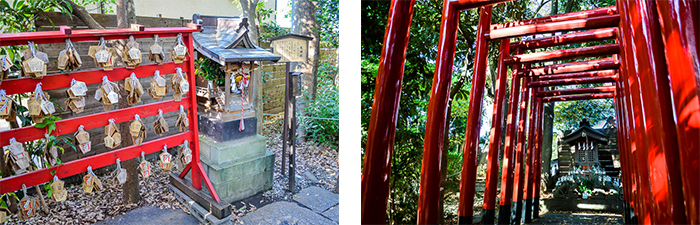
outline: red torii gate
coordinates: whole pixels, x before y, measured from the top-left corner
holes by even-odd
[[[498,178],[500,136],[503,116],[502,104],[505,93],[508,65],[513,66],[510,102],[507,116],[503,171],[501,175],[501,194],[499,224],[519,223],[523,204],[526,223],[538,216],[541,152],[542,102],[614,98],[618,128],[618,140],[621,159],[626,223],[683,223],[700,224],[700,69],[696,36],[700,29],[700,3],[691,0],[665,1],[640,0],[618,1],[616,6],[494,25],[490,24],[492,5],[510,0],[445,0],[434,77],[428,110],[419,199],[418,224],[438,223],[438,199],[446,113],[455,51],[458,14],[461,10],[480,7],[474,71],[466,133],[459,206],[459,224],[472,223],[478,146],[488,42],[501,40],[498,77],[489,152],[484,207],[484,224],[493,224]],[[385,223],[391,163],[404,62],[413,10],[414,1],[392,0],[377,77],[362,179],[362,223]],[[611,39],[616,40],[615,44],[573,49],[524,54],[525,50]],[[551,65],[538,68],[529,68],[531,63],[587,57],[613,56],[608,58]],[[612,82],[613,86],[564,90],[544,91],[542,87]],[[562,31],[587,30],[591,30],[511,43],[510,38]],[[525,139],[525,115],[529,115],[528,138]],[[635,219],[630,216],[634,210]]]

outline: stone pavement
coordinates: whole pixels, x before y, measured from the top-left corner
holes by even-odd
[[[337,224],[339,220],[339,199],[338,195],[322,188],[313,186],[302,190],[302,191],[296,194],[293,201],[281,201],[272,203],[256,210],[240,218],[237,223],[248,224],[271,224],[278,225],[282,224],[286,225],[305,224]],[[181,224],[200,224],[197,219],[180,209],[163,209],[153,206],[147,206],[130,211],[125,214],[117,216],[113,218],[97,222],[96,224],[131,224],[135,225],[150,224],[176,225]]]
[[[240,218],[239,222],[245,224],[272,224],[276,225],[283,224],[337,224],[339,219],[339,200],[338,195],[324,189],[313,186],[307,188],[296,194],[293,202],[284,201],[276,202],[265,206]]]

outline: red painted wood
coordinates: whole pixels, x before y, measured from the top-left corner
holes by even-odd
[[[599,83],[614,82],[618,78],[617,74],[612,76],[592,77],[587,78],[567,79],[550,80],[544,81],[540,81],[530,82],[527,86],[534,87],[538,87],[557,86],[577,84],[588,84]]]
[[[544,97],[541,99],[545,102],[567,101],[585,100],[596,99],[610,98],[614,97],[614,92],[602,92],[604,93],[588,94],[575,95],[563,96],[556,96]]]
[[[608,76],[617,75],[619,71],[616,69],[610,69],[606,70],[599,70],[583,72],[571,73],[558,74],[550,75],[542,75],[537,78],[540,80],[547,80],[568,79],[572,79],[588,77],[595,77]]]
[[[512,201],[515,203],[522,202],[524,195],[525,167],[526,162],[524,161],[527,153],[525,149],[526,139],[525,141],[526,125],[528,117],[527,111],[530,98],[534,98],[530,93],[530,88],[524,85],[521,85],[522,93],[519,104],[518,116],[519,118],[518,124],[516,152],[516,162],[514,172],[514,180]],[[515,223],[519,223],[522,215],[521,211],[516,211]],[[526,83],[531,79],[528,77],[523,78],[523,83]]]
[[[143,143],[140,145],[134,145],[127,147],[113,150],[108,152],[79,159],[67,162],[61,165],[57,165],[49,168],[34,171],[19,175],[4,178],[0,180],[0,193],[12,192],[21,189],[23,184],[27,186],[33,186],[48,182],[53,179],[52,171],[56,171],[55,175],[61,178],[63,178],[82,173],[87,171],[87,166],[91,166],[95,169],[110,165],[115,163],[117,158],[123,161],[141,156],[141,152],[148,154],[155,152],[161,151],[164,145],[175,146],[183,144],[185,140],[193,141],[193,131],[186,132],[177,134]]]
[[[459,11],[474,8],[491,5],[499,3],[513,1],[511,0],[445,0],[450,2],[448,3],[457,10]]]
[[[442,154],[445,154],[443,147],[444,134],[447,118],[447,112],[449,94],[453,69],[455,51],[456,47],[457,31],[459,20],[459,11],[450,5],[448,1],[444,1],[440,36],[431,93],[427,113],[427,120],[425,133],[420,185],[418,204],[417,221],[418,224],[434,224],[438,223],[440,212],[439,198],[440,190],[440,181],[442,166]]]
[[[58,43],[65,42],[65,38],[70,38],[72,42],[89,41],[99,41],[102,36],[105,40],[122,39],[127,39],[133,35],[135,39],[142,38],[153,38],[153,34],[157,34],[161,37],[173,37],[180,33],[198,32],[198,30],[182,27],[164,27],[162,28],[146,28],[145,31],[135,31],[128,28],[112,29],[82,30],[75,30],[69,35],[64,34],[60,31],[44,31],[36,32],[14,33],[5,33],[0,36],[0,46],[23,45],[27,45],[28,41],[32,41],[36,44]]]
[[[521,65],[514,65],[513,68],[510,93],[508,104],[509,109],[506,118],[506,133],[503,160],[503,167],[501,175],[501,192],[499,205],[503,206],[507,205],[511,205],[511,201],[513,193],[513,183],[514,175],[513,171],[515,166],[517,156],[514,155],[515,153],[514,149],[516,144],[517,128],[516,129],[517,123],[518,110],[520,106],[519,102],[522,89],[521,88],[521,77],[517,76],[517,70],[519,70]],[[523,51],[517,48],[515,54],[519,54]]]
[[[477,166],[479,147],[479,135],[481,124],[482,100],[484,94],[484,90],[486,78],[486,68],[488,52],[488,41],[483,38],[483,33],[488,32],[488,27],[490,24],[492,13],[492,7],[488,6],[480,8],[479,26],[477,31],[476,50],[476,54],[472,79],[472,85],[469,100],[469,104],[468,115],[473,115],[468,117],[467,122],[465,136],[465,143],[463,153],[463,162],[461,174],[460,189],[460,197],[458,207],[458,215],[461,223],[472,223],[472,221],[461,222],[462,220],[473,216],[473,211]]]
[[[531,98],[530,105],[528,131],[528,138],[526,158],[527,162],[526,165],[524,185],[523,184],[524,190],[523,189],[524,198],[525,202],[532,201],[534,193],[533,187],[532,183],[534,183],[534,174],[533,170],[535,169],[535,159],[536,127],[538,113],[538,108],[539,104],[537,103],[540,98],[536,98],[537,94],[538,88],[532,88],[531,86],[530,91]],[[532,208],[524,204],[523,209],[525,213],[523,218],[526,224],[527,223],[531,222],[531,218]],[[532,78],[532,80],[536,81],[536,78]]]
[[[602,16],[605,15],[612,15],[617,14],[617,8],[614,6],[608,6],[610,7],[605,7],[594,9],[576,12],[562,14],[519,21],[491,25],[491,30],[496,30],[506,28],[521,26],[535,24],[539,24],[553,22],[558,22],[577,19],[582,19]]]
[[[561,95],[582,94],[596,93],[607,92],[611,92],[615,91],[616,87],[614,86],[603,86],[601,87],[591,87],[587,88],[569,89],[557,90],[543,91],[538,93],[538,97],[545,97]]]
[[[565,21],[526,25],[514,27],[504,28],[492,31],[485,36],[489,39],[494,40],[523,36],[536,34],[575,30],[614,27],[619,23],[620,16],[616,14],[614,15],[607,15],[589,18],[569,20]]]
[[[696,1],[680,0],[682,1],[660,1],[656,3],[663,40],[670,87],[671,91],[680,158],[680,171],[683,181],[683,191],[686,210],[687,222],[691,224],[700,224],[700,180],[696,171],[700,171],[700,122],[700,67],[697,44],[700,18],[698,14],[700,10],[700,4]]]
[[[616,69],[620,67],[620,63],[612,58],[603,58],[605,59],[600,59],[584,61],[564,63],[550,65],[542,67],[538,67],[529,69],[526,69],[519,73],[519,75],[524,76],[536,76],[558,74],[568,73],[583,72],[597,70],[612,69]]]
[[[578,48],[549,51],[539,52],[527,54],[520,54],[509,57],[504,59],[504,63],[508,64],[529,62],[529,63],[549,61],[553,61],[587,57],[593,57],[606,56],[619,53],[619,48],[618,44],[607,44],[601,45]]]
[[[82,70],[78,72],[53,74],[45,76],[41,79],[33,79],[28,77],[4,80],[0,84],[0,89],[5,90],[9,94],[16,94],[20,93],[33,92],[37,83],[42,82],[42,90],[50,90],[70,87],[70,83],[72,79],[84,82],[88,85],[91,84],[102,83],[102,77],[107,76],[110,81],[119,81],[129,77],[131,73],[135,73],[138,78],[154,76],[155,71],[159,70],[162,75],[175,73],[175,68],[180,67],[185,74],[191,70],[184,64],[176,64],[173,62],[169,62],[162,65],[152,64],[142,65],[133,69],[127,69],[123,67],[119,68],[115,68],[111,71],[105,71],[101,69],[87,70]]]
[[[72,29],[70,27],[66,26],[60,26],[60,29],[61,33],[65,34],[66,35],[71,35],[72,33]]]
[[[597,41],[607,40],[615,38],[617,32],[617,28],[605,28],[599,29],[559,35],[523,41],[511,42],[511,49],[520,48],[528,50],[531,49],[535,49],[574,44]]]
[[[386,207],[390,189],[391,165],[394,146],[394,139],[401,93],[401,88],[405,58],[413,12],[414,1],[392,0],[382,50],[378,67],[375,89],[365,151],[365,161],[361,181],[361,215],[363,224],[380,224],[386,222]]]
[[[186,108],[191,107],[190,98],[189,96],[178,102],[172,100],[154,103],[106,112],[94,114],[62,120],[56,122],[56,129],[51,135],[58,135],[71,134],[77,131],[79,126],[83,125],[85,130],[105,126],[109,124],[108,119],[114,119],[116,124],[133,120],[135,114],[139,114],[141,118],[158,115],[158,109],[160,109],[165,113],[179,110],[180,105]],[[19,142],[25,142],[45,138],[46,128],[24,127],[23,128],[13,129],[0,132],[0,146],[8,146],[10,138],[14,138]]]
[[[503,61],[509,53],[509,45],[510,41],[505,39],[501,41],[499,51],[499,61],[497,75],[497,85],[495,90],[495,94],[492,117],[488,156],[484,197],[484,202],[483,206],[485,210],[494,210],[496,205],[497,185],[499,182],[499,154],[502,141],[502,135],[504,109],[503,105],[505,101],[505,95],[507,91],[507,74],[508,66]],[[504,153],[504,160],[508,157],[510,159],[509,153]],[[493,221],[493,218],[483,219],[486,221]],[[503,164],[509,162],[503,160]]]

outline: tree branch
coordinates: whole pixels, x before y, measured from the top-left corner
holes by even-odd
[[[65,1],[61,1],[60,5],[61,4],[65,7],[70,7],[72,10],[72,14],[79,18],[82,21],[91,29],[104,29],[104,27],[94,20],[94,19],[85,9],[85,8],[75,3],[71,0],[67,0]]]

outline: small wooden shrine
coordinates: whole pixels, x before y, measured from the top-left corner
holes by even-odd
[[[556,161],[562,173],[566,173],[574,167],[580,167],[583,169],[588,169],[594,166],[597,166],[604,170],[608,176],[618,176],[620,170],[619,155],[617,148],[616,137],[616,127],[614,127],[614,120],[611,118],[593,126],[585,119],[581,121],[579,127],[560,138],[559,143],[559,156]]]

